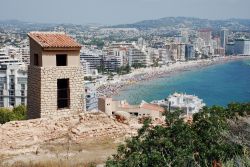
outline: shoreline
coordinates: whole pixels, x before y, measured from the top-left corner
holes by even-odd
[[[213,65],[222,64],[239,60],[249,59],[250,57],[250,56],[236,56],[230,57],[226,56],[228,57],[220,57],[212,59],[197,60],[184,62],[178,62],[171,64],[167,66],[157,67],[152,67],[146,68],[136,69],[129,74],[119,76],[115,76],[113,81],[109,81],[108,83],[102,85],[97,88],[98,96],[102,96],[111,97],[118,94],[127,87],[138,83],[164,77],[171,77],[178,74],[188,71],[205,68]]]

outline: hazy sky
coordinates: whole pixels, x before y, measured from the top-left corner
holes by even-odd
[[[180,16],[205,18],[214,19],[239,18],[250,18],[250,0],[0,0],[0,20],[16,19],[24,21],[28,21],[48,23],[75,23],[79,24],[90,23],[112,24],[131,23],[147,19],[152,19],[173,16]]]

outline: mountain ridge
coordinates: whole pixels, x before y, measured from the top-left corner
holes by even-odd
[[[166,28],[170,26],[176,28],[192,28],[196,29],[203,28],[207,28],[207,27],[215,29],[219,29],[223,27],[232,29],[233,30],[239,30],[237,29],[244,30],[250,30],[250,19],[239,19],[235,18],[225,19],[214,20],[208,19],[204,19],[192,17],[162,17],[164,18],[145,20],[141,21],[130,24],[121,24],[113,26],[110,27],[115,28],[134,28],[143,29],[162,28]]]
[[[222,28],[227,28],[234,31],[250,31],[250,19],[238,18],[221,19],[215,20],[198,18],[194,17],[162,17],[164,18],[154,19],[144,20],[133,23],[125,24],[112,25],[106,26],[100,24],[100,25],[96,24],[97,27],[104,28],[136,28],[140,30],[157,29],[164,28],[168,29],[185,28],[199,29],[204,28],[211,28],[217,30],[221,29]],[[85,26],[83,25],[64,23],[58,24],[60,23],[45,23],[31,22],[16,20],[0,20],[0,25],[13,25],[18,27],[21,26],[37,26],[48,27],[61,25],[66,26]]]

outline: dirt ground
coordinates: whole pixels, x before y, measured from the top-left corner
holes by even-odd
[[[0,167],[15,166],[29,166],[29,163],[36,164],[42,164],[46,162],[52,162],[56,164],[61,163],[67,163],[66,167],[67,166],[73,166],[79,164],[96,164],[95,166],[99,164],[104,164],[107,159],[116,153],[117,146],[125,139],[121,138],[115,140],[113,139],[107,138],[102,140],[94,141],[85,141],[82,143],[73,143],[69,141],[59,141],[61,142],[55,141],[49,142],[39,146],[36,152],[30,153],[20,154],[8,156],[9,155],[0,155]]]
[[[15,121],[9,122],[0,126],[0,166],[5,166],[24,167],[28,166],[37,167],[57,167],[53,164],[62,164],[65,166],[59,165],[61,167],[72,166],[82,163],[86,164],[94,162],[96,164],[103,164],[111,155],[115,153],[117,147],[124,139],[136,134],[138,127],[131,124],[131,126],[126,124],[121,123],[103,113],[93,114],[83,113],[83,114],[54,118],[49,118],[21,121]],[[49,164],[47,163],[53,160],[52,165],[42,165],[38,166],[30,165],[30,163],[38,163]]]

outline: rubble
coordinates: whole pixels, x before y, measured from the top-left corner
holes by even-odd
[[[21,121],[15,121],[9,122],[0,126],[0,154],[16,155],[21,153],[36,152],[39,147],[39,145],[55,140],[58,142],[68,140],[72,142],[78,143],[82,143],[88,140],[97,141],[106,138],[115,139],[119,137],[135,135],[137,130],[140,126],[132,126],[118,122],[113,118],[110,117],[103,113],[99,113],[93,114],[84,113],[77,115],[64,117],[52,118],[46,118],[29,120]]]

